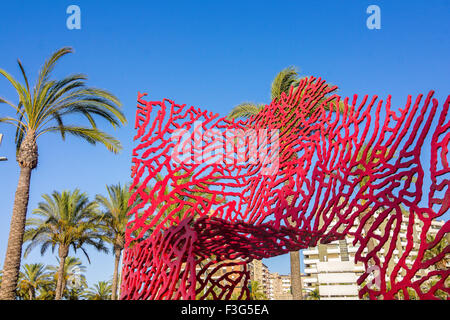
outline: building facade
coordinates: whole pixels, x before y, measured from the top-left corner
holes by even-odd
[[[333,241],[328,244],[320,244],[302,251],[305,268],[304,288],[308,291],[318,288],[321,299],[358,299],[358,289],[356,281],[366,270],[362,262],[355,264],[355,254],[358,249],[358,245],[353,245],[354,237],[348,236],[342,240]],[[394,255],[388,266],[387,274],[390,274],[406,248],[408,236],[412,236],[414,243],[414,248],[406,261],[407,264],[411,264],[414,256],[417,252],[420,242],[420,233],[422,229],[422,224],[418,220],[413,226],[412,231],[408,231],[408,219],[404,219],[401,225],[399,235],[395,244]],[[444,221],[433,221],[429,233],[432,235],[437,233],[444,224]],[[388,241],[378,254],[381,262],[384,262],[384,253],[387,252],[390,242]],[[384,230],[386,222],[374,233],[378,235],[382,235],[380,230]],[[350,231],[356,231],[354,226]],[[366,248],[363,253],[368,253]],[[420,273],[415,278],[420,278]]]
[[[281,275],[276,272],[270,274],[270,280],[269,293],[268,298],[271,300],[292,300],[291,285],[291,279],[290,275]]]
[[[257,281],[266,297],[269,297],[270,289],[270,273],[268,267],[260,260],[255,260],[257,259],[251,261],[248,265],[248,266],[250,273],[250,277],[251,281]]]

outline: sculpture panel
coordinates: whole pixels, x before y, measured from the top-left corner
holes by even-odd
[[[446,247],[430,259],[427,252],[437,246],[450,231],[448,220],[430,243],[427,239],[432,221],[441,217],[448,211],[450,204],[448,149],[450,134],[449,96],[442,106],[433,97],[433,90],[424,98],[421,94],[413,101],[410,95],[404,108],[396,110],[391,107],[391,96],[384,101],[375,96],[342,100],[324,80],[311,77],[301,80],[299,85],[266,106],[259,114],[245,121],[235,121],[201,109],[177,104],[170,100],[148,101],[139,92],[135,124],[137,145],[133,151],[131,217],[127,229],[127,247],[123,261],[122,299],[246,299],[250,298],[248,261],[274,256],[351,236],[358,248],[354,262],[362,262],[367,271],[358,279],[359,295],[373,299],[393,299],[401,295],[408,300],[411,293],[422,299],[435,299],[437,292],[449,293],[447,264],[450,247]],[[406,248],[400,253],[397,245],[401,224],[408,221]],[[377,270],[378,283],[371,280],[369,270]],[[413,228],[414,224],[422,227],[415,242]],[[400,259],[394,262],[394,251]]]

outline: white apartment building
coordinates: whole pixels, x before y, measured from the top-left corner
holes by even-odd
[[[352,244],[354,238],[348,235],[345,239],[332,242],[328,244],[319,244],[314,247],[302,250],[304,261],[306,277],[303,280],[305,290],[313,290],[318,287],[322,299],[358,299],[358,289],[356,281],[365,271],[363,263],[354,264],[354,257],[358,247]],[[395,245],[394,255],[389,264],[388,269],[388,274],[399,260],[407,245],[408,224],[408,220],[405,218],[401,225],[401,230],[397,241]],[[422,227],[419,220],[413,227],[412,234],[414,242],[414,248],[418,248],[420,243],[420,232]],[[429,233],[436,234],[440,228],[444,225],[445,221],[433,221]],[[384,259],[383,253],[388,251],[389,240],[380,251],[378,256],[382,262]],[[411,252],[405,263],[410,263],[417,251],[417,249]],[[380,230],[384,230],[386,223],[385,221],[375,233],[379,235],[382,235]],[[355,226],[350,231],[356,231]]]
[[[281,275],[276,272],[274,273],[270,273],[270,281],[268,299],[273,300],[292,300],[291,285],[291,279],[290,275]]]
[[[257,281],[263,290],[263,291],[267,298],[270,294],[270,282],[271,276],[268,267],[260,260],[256,260],[256,259],[251,261],[248,265],[248,266],[250,273],[250,277],[252,281]]]

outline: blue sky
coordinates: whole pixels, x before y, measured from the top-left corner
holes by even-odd
[[[29,211],[37,206],[42,194],[58,190],[79,188],[93,197],[96,193],[104,193],[106,184],[129,181],[132,141],[137,92],[147,92],[151,100],[166,98],[207,109],[225,115],[237,104],[243,101],[268,102],[271,81],[278,71],[290,65],[297,65],[303,74],[319,76],[340,87],[340,95],[377,94],[384,99],[391,93],[394,107],[403,107],[408,94],[426,93],[431,89],[436,91],[435,96],[442,104],[449,92],[450,46],[448,38],[450,4],[447,0],[419,1],[186,1],[157,2],[151,1],[76,1],[2,1],[0,5],[0,67],[20,78],[16,61],[19,57],[33,80],[44,59],[61,46],[72,46],[76,53],[63,59],[53,74],[57,77],[79,72],[89,74],[89,84],[109,90],[121,99],[129,124],[116,131],[107,129],[120,139],[125,149],[118,155],[111,154],[102,146],[94,147],[69,136],[65,143],[56,135],[42,136],[39,141],[39,165],[32,175]],[[0,155],[9,157],[9,161],[0,163],[0,267],[4,260],[14,195],[19,171],[15,158],[13,128],[0,124],[0,133],[4,134]],[[90,266],[80,252],[76,254],[87,264],[87,278],[90,284],[111,278],[113,270],[113,256],[89,251],[93,262]],[[76,3],[81,9],[81,30],[67,30],[66,25],[66,7]],[[381,30],[369,30],[366,26],[366,7],[376,3],[381,9]],[[265,261],[271,270],[283,273],[289,273],[289,256],[281,256]],[[55,256],[50,252],[42,257],[36,249],[23,263],[40,262],[55,264]],[[18,97],[7,81],[0,79],[0,96],[16,102]],[[2,104],[0,111],[2,116],[8,107]]]

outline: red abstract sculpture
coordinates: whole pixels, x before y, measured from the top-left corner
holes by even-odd
[[[138,94],[136,123],[138,146],[133,150],[131,216],[127,229],[127,246],[123,264],[121,299],[230,299],[234,293],[240,299],[249,299],[249,273],[246,264],[252,260],[266,258],[351,236],[358,247],[354,262],[363,262],[367,270],[378,269],[379,284],[375,285],[366,271],[358,280],[360,298],[365,295],[373,299],[395,299],[400,293],[408,300],[412,289],[420,299],[436,299],[437,290],[450,293],[445,283],[449,275],[448,267],[441,267],[450,252],[449,246],[431,258],[425,253],[438,245],[450,230],[448,220],[430,243],[426,240],[432,221],[446,213],[450,205],[448,146],[450,138],[449,97],[440,108],[431,91],[422,104],[422,94],[413,103],[410,96],[404,109],[391,110],[390,95],[385,102],[365,96],[359,103],[356,94],[350,104],[348,97],[343,101],[344,109],[339,112],[340,96],[330,94],[334,89],[321,80],[311,77],[300,82],[299,87],[283,95],[247,121],[231,121],[216,114],[169,101],[144,101],[145,94]],[[398,238],[402,221],[408,221],[407,246],[394,268],[387,273]],[[414,244],[412,227],[417,222],[421,223],[420,245]],[[431,151],[429,163],[425,163],[423,151],[431,145]]]

